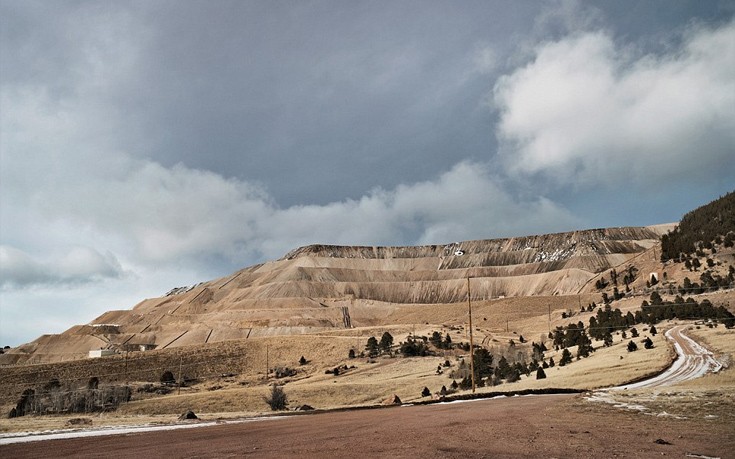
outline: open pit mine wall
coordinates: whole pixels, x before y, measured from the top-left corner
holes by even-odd
[[[228,276],[191,287],[175,289],[165,296],[142,301],[131,310],[106,312],[87,326],[76,326],[59,335],[45,335],[0,357],[0,364],[38,363],[84,358],[91,349],[123,350],[146,347],[156,350],[265,336],[307,334],[331,329],[380,324],[392,308],[405,304],[446,304],[464,302],[467,296],[466,277],[472,277],[472,298],[479,300],[493,298],[576,294],[599,273],[621,264],[658,243],[660,231],[648,228],[610,228],[544,235],[411,247],[360,247],[313,245],[296,249],[279,260],[249,267]]]
[[[622,227],[589,230],[499,239],[481,240],[458,242],[440,245],[410,246],[340,246],[316,244],[298,248],[288,253],[283,259],[294,259],[300,257],[320,257],[343,258],[384,259],[399,258],[450,257],[460,252],[465,255],[496,253],[512,253],[530,250],[534,253],[537,261],[552,258],[555,253],[557,258],[565,258],[576,252],[580,255],[587,254],[596,254],[600,255],[630,251],[637,251],[635,241],[650,240],[658,240],[661,232],[649,227]],[[497,263],[497,265],[517,264],[515,259],[509,263]]]

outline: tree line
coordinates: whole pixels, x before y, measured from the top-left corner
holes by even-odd
[[[714,244],[721,244],[725,247],[732,247],[735,243],[735,190],[708,204],[691,211],[683,216],[677,228],[661,237],[661,244],[662,248],[661,261],[676,260],[682,262],[689,255],[705,249],[712,250]]]

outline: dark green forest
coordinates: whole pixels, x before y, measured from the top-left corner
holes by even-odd
[[[662,246],[661,261],[675,260],[683,262],[686,257],[694,253],[700,252],[704,249],[712,250],[714,244],[722,244],[726,247],[732,247],[735,240],[735,190],[714,201],[685,214],[676,229],[661,238]]]

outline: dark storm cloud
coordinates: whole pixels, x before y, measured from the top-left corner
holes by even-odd
[[[732,73],[732,3],[706,2],[467,2],[133,1],[129,2],[0,0],[0,250],[2,273],[0,334],[13,344],[21,341],[16,323],[31,306],[64,326],[88,320],[94,312],[128,307],[142,297],[161,294],[173,286],[203,281],[313,242],[347,244],[418,244],[550,232],[593,226],[639,225],[679,219],[682,213],[732,188]]]

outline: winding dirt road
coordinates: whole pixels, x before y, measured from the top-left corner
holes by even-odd
[[[667,331],[665,335],[673,344],[677,353],[677,358],[669,368],[657,376],[643,381],[613,388],[610,390],[621,390],[651,388],[666,386],[697,378],[709,372],[716,372],[723,368],[721,364],[710,351],[687,336],[682,332],[689,326],[685,325],[679,325]]]

